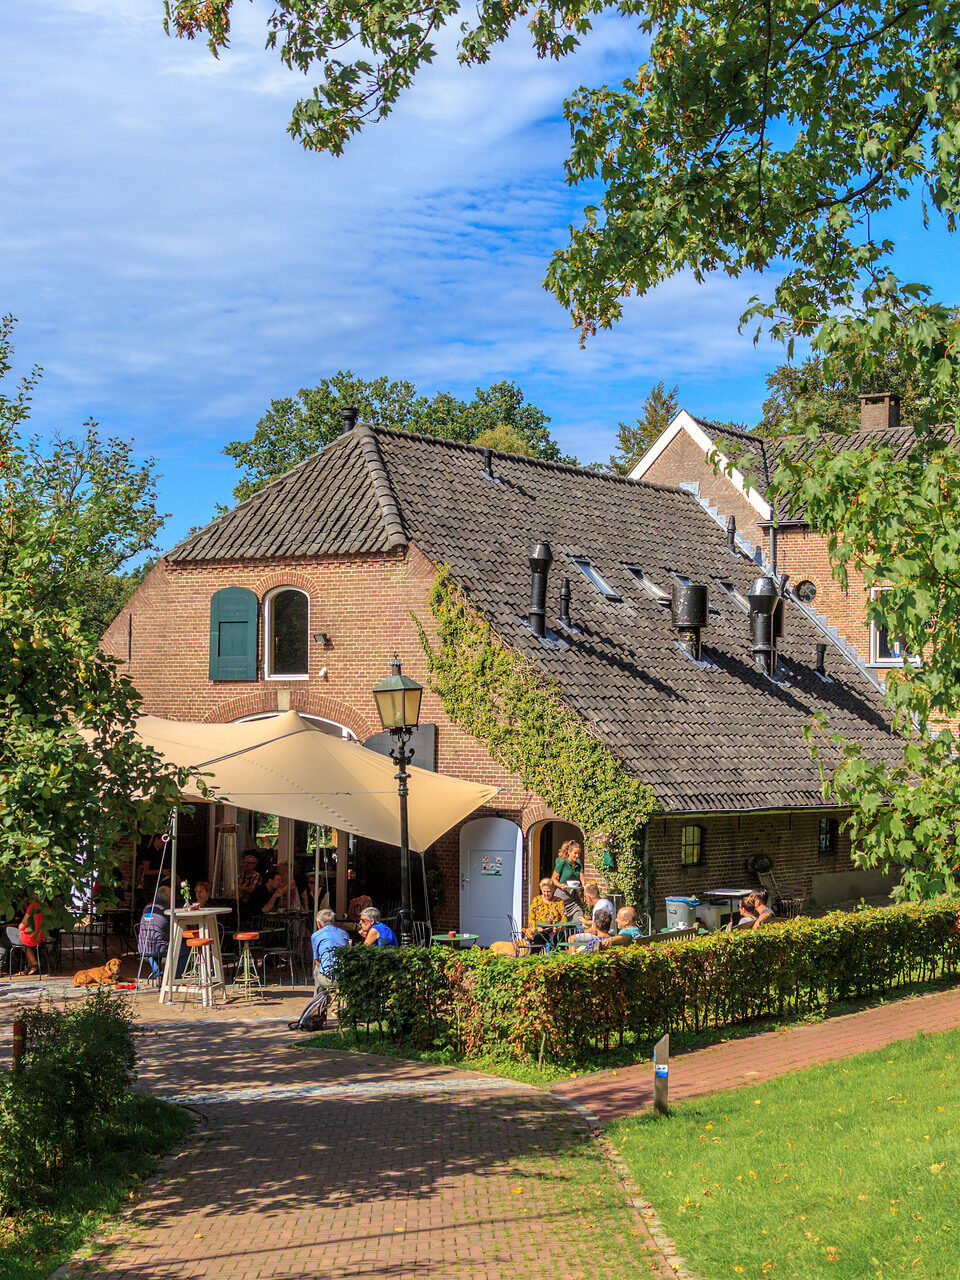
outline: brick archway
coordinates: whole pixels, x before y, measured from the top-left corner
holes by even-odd
[[[353,706],[328,695],[312,693],[308,691],[290,690],[290,709],[305,715],[313,716],[347,727],[361,743],[378,731],[379,724]],[[205,723],[227,723],[253,716],[282,714],[277,705],[277,688],[255,690],[222,703],[205,717]]]

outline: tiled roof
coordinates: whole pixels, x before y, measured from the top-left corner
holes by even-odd
[[[834,680],[825,684],[814,672],[817,642],[828,640],[796,606],[788,604],[781,655],[788,673],[778,685],[759,672],[750,659],[748,617],[713,580],[730,580],[743,593],[757,574],[756,564],[728,553],[724,533],[687,492],[542,461],[494,453],[495,483],[483,471],[483,450],[440,439],[377,428],[370,432],[383,468],[359,465],[364,431],[352,432],[175,550],[176,559],[388,549],[388,525],[402,521],[403,534],[438,565],[446,564],[506,642],[557,683],[567,701],[636,776],[651,785],[664,809],[692,812],[820,806],[820,778],[800,734],[811,712],[828,711],[834,728],[861,742],[868,757],[894,752],[880,694],[864,673],[848,663],[835,647],[828,651],[827,668]],[[647,595],[627,569],[638,565],[659,586],[669,591],[671,570],[709,586],[712,614],[703,641],[709,668],[697,665],[676,646],[669,610]],[[579,630],[567,647],[547,648],[524,623],[530,587],[527,555],[537,540],[549,541],[554,557],[548,588],[548,625],[557,630],[561,578],[571,580],[573,618]],[[622,598],[607,600],[573,562],[586,557]]]
[[[389,486],[374,433],[362,428],[346,434],[173,548],[165,558],[177,562],[384,551],[407,542],[396,506],[391,506]]]
[[[734,463],[741,459],[748,462],[752,473],[760,483],[761,492],[770,482],[771,470],[769,464],[769,442],[757,434],[740,430],[704,419],[694,418],[697,423],[724,454]]]

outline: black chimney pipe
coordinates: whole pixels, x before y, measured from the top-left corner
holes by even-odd
[[[775,613],[784,607],[775,582],[770,576],[761,576],[754,581],[747,593],[750,609],[751,649],[756,664],[770,676],[774,676],[777,664],[777,640],[782,632],[782,618],[778,620]]]
[[[825,669],[825,655],[827,647],[826,643],[820,643],[816,644],[816,673],[823,678],[826,674]]]
[[[486,476],[492,480],[495,478],[492,469],[492,449],[486,448],[483,451],[483,469]]]
[[[358,412],[356,407],[342,407],[341,412],[342,422],[344,431],[350,431],[355,427],[357,420]]]
[[[701,652],[701,629],[708,625],[709,600],[707,587],[701,584],[689,583],[681,583],[675,581],[672,586],[671,597],[671,611],[673,624],[678,634],[678,643],[694,660],[699,661]]]
[[[728,518],[726,527],[727,543],[727,549],[730,554],[736,554],[736,544],[735,540],[736,530],[736,522],[735,517],[732,513]]]
[[[562,581],[560,593],[560,620],[563,626],[569,630],[573,629],[570,613],[571,591],[569,578],[564,577]]]
[[[528,618],[530,627],[537,636],[543,638],[546,634],[546,598],[548,573],[553,560],[551,548],[547,542],[537,542],[528,559],[531,572],[531,591]]]

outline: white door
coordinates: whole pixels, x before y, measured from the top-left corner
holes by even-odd
[[[486,818],[468,822],[460,831],[460,926],[462,932],[478,934],[478,945],[486,946],[495,941],[509,938],[508,914],[519,920],[522,907],[522,832],[515,823],[499,818]]]

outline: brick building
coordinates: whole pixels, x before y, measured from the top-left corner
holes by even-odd
[[[826,539],[809,526],[802,511],[790,513],[785,496],[772,505],[765,496],[774,475],[783,443],[715,424],[682,411],[632,468],[630,478],[684,487],[694,494],[712,515],[724,523],[733,516],[742,549],[791,579],[791,590],[816,619],[835,629],[837,642],[843,644],[881,686],[889,669],[903,666],[902,649],[885,632],[869,623],[866,614],[866,588],[861,577],[851,570],[846,592],[832,577]],[[816,442],[838,449],[858,449],[869,443],[888,445],[896,457],[907,452],[913,444],[913,431],[900,423],[899,397],[885,394],[861,396],[861,430],[851,435],[824,435]],[[723,464],[716,473],[712,458],[715,450]]]
[[[744,861],[765,852],[783,881],[801,882],[824,903],[873,886],[868,876],[853,869],[838,812],[822,806],[819,774],[800,735],[808,715],[821,709],[874,756],[894,746],[877,688],[801,607],[767,579],[768,607],[780,620],[758,648],[748,597],[759,568],[686,491],[358,424],[325,449],[166,553],[106,633],[103,645],[123,660],[150,713],[171,718],[225,723],[295,709],[326,731],[367,743],[378,734],[372,688],[385,674],[396,649],[407,672],[425,686],[417,764],[501,788],[495,800],[426,852],[436,923],[490,929],[509,912],[519,917],[563,839],[582,834],[448,718],[429,684],[415,618],[434,636],[429,593],[443,564],[507,645],[525,655],[629,771],[653,788],[659,808],[645,834],[653,914],[662,919],[665,895],[749,882]],[[380,905],[400,897],[396,853],[341,836],[337,856],[350,862],[349,895],[366,890]],[[214,806],[198,806],[182,845],[195,876],[206,872],[213,851]],[[538,636],[528,556],[541,540],[553,548],[545,586],[546,635]],[[281,841],[296,858],[303,834],[281,821]],[[563,619],[562,580],[571,582],[569,616]],[[252,835],[256,819],[240,815]]]

